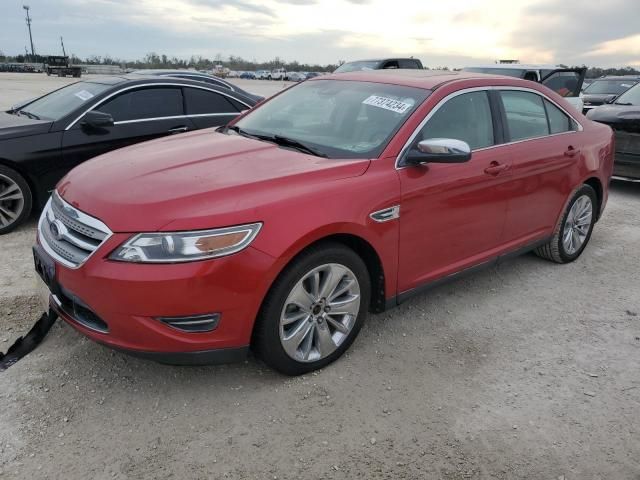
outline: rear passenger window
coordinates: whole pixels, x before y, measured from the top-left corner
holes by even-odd
[[[238,111],[226,97],[220,94],[206,90],[194,88],[184,88],[187,115],[222,113],[229,113],[236,114]]]
[[[418,136],[417,141],[425,140],[433,138],[447,138],[465,141],[473,150],[494,145],[494,135],[491,111],[487,91],[478,91],[459,95],[451,99],[439,108],[423,128]]]
[[[403,59],[399,60],[399,68],[404,69],[418,69],[420,68],[416,60],[408,59]]]
[[[146,88],[121,94],[97,108],[98,111],[111,114],[115,122],[130,120],[158,118],[184,115],[181,88]]]
[[[507,119],[508,129],[510,136],[510,140],[514,141],[544,136],[549,134],[549,128],[542,97],[534,93],[519,91],[500,91]]]
[[[574,127],[572,119],[556,106],[547,100],[543,100],[545,105],[549,122],[549,126],[551,134],[554,134],[566,132],[574,130]]]

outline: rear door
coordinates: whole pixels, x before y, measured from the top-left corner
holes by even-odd
[[[192,87],[184,87],[183,91],[185,102],[186,113],[196,128],[207,128],[226,124],[238,116],[242,108],[242,104],[222,94],[208,90]]]
[[[580,68],[572,69],[568,68],[566,69],[557,69],[550,71],[543,71],[543,76],[540,82],[563,97],[578,97],[581,91],[586,72],[586,68]]]
[[[581,138],[578,124],[564,111],[544,96],[531,91],[500,89],[499,95],[505,128],[505,141],[509,142],[512,181],[510,185],[511,193],[509,197],[507,217],[505,227],[505,242],[513,244],[526,244],[550,235],[553,230],[557,218],[570,192],[571,185],[575,184],[573,177],[575,170],[574,166],[580,159]]]
[[[93,110],[111,114],[114,120],[114,126],[97,129],[85,127],[80,119],[71,129],[64,132],[62,143],[62,157],[67,170],[88,159],[115,149],[167,135],[193,130],[195,127],[189,118],[185,116],[182,89],[178,87],[166,86],[149,86],[124,91],[96,106]]]

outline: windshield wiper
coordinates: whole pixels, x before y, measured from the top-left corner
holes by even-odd
[[[30,119],[39,120],[40,120],[40,117],[30,112],[23,110],[18,110],[17,113],[20,114],[24,115],[30,118]]]
[[[290,147],[298,150],[305,153],[324,158],[328,158],[328,155],[325,154],[304,143],[297,140],[279,135],[275,135],[271,136],[264,136],[266,140],[272,141],[277,144],[281,146]]]
[[[617,105],[628,106],[633,106],[633,104],[629,102],[615,102],[613,103]]]
[[[256,135],[250,134],[241,128],[235,125],[230,125],[232,126],[226,126],[220,127],[216,130],[221,133],[226,133],[230,130],[235,132],[240,135],[243,136],[250,138],[256,138],[254,139],[260,138]]]
[[[224,133],[231,130],[243,136],[250,138],[272,142],[278,145],[293,148],[305,153],[324,158],[328,158],[329,156],[297,140],[279,135],[268,135],[264,134],[250,133],[235,125],[220,127],[217,131]]]

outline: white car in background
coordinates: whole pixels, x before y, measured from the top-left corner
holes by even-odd
[[[269,80],[288,80],[288,75],[286,69],[282,68],[272,70],[269,74],[268,77]]]
[[[266,70],[257,70],[255,73],[255,78],[259,80],[263,80],[268,79],[269,75],[270,75],[270,71]]]

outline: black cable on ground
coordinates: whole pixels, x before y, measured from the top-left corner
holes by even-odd
[[[0,372],[5,370],[17,362],[22,358],[34,350],[43,340],[55,322],[58,316],[51,308],[48,312],[44,313],[27,334],[23,337],[19,337],[16,341],[8,350],[6,354],[0,352]]]

